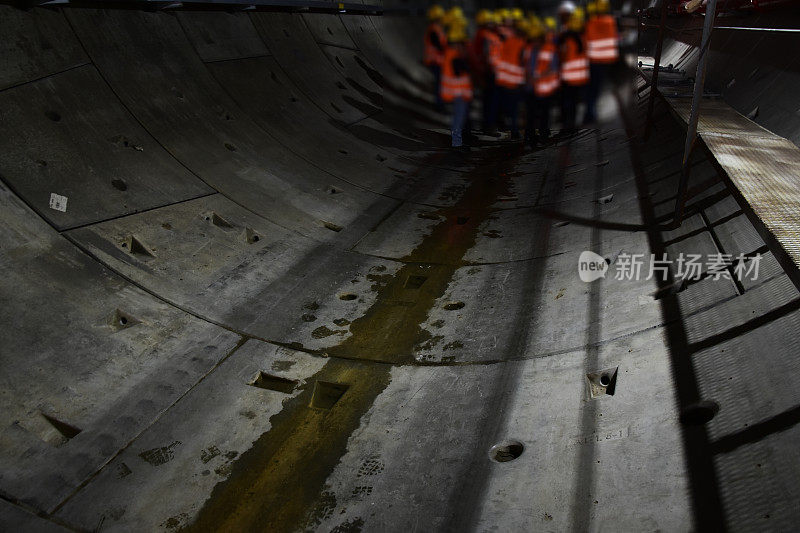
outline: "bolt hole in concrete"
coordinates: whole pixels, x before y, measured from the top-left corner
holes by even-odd
[[[589,390],[591,398],[596,398],[607,395],[614,396],[617,379],[618,367],[600,370],[592,373],[586,374],[586,378],[589,386]]]
[[[219,215],[215,212],[212,212],[211,220],[213,225],[222,228],[228,229],[235,227],[231,223]],[[206,216],[206,220],[210,219]]]
[[[492,461],[500,463],[512,461],[520,457],[524,450],[524,445],[517,441],[512,440],[496,444],[489,451],[489,456]]]
[[[260,370],[252,381],[248,383],[251,386],[263,389],[272,390],[286,394],[290,394],[296,387],[300,383],[296,380],[290,379],[269,374]]]
[[[316,409],[329,410],[339,401],[349,388],[349,385],[345,384],[322,381],[316,381],[309,406]]]
[[[131,327],[140,323],[140,321],[124,312],[119,309],[115,309],[114,313],[107,319],[107,324],[117,331]]]
[[[121,179],[117,178],[112,180],[112,186],[121,191],[126,191],[127,189],[127,185],[125,181]]]
[[[720,410],[719,404],[712,400],[702,400],[689,405],[680,413],[680,422],[685,425],[702,425],[712,420]]]
[[[56,445],[60,445],[80,434],[82,430],[72,425],[44,413],[40,413],[50,425],[58,431],[62,438],[61,442]]]
[[[233,145],[229,143],[225,142],[224,145],[229,151],[233,151],[233,152],[237,151],[237,148]]]
[[[446,310],[456,310],[461,309],[466,306],[464,302],[448,302],[442,307]]]
[[[340,295],[339,294],[339,299],[347,301],[357,300],[357,295],[352,293],[344,293]]]
[[[247,243],[252,244],[258,242],[260,239],[259,235],[256,233],[250,228],[245,228],[244,235],[245,240]]]
[[[45,116],[52,121],[57,122],[61,121],[61,115],[58,113],[54,111],[45,111]]]

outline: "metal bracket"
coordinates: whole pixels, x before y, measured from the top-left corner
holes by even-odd
[[[673,220],[673,225],[677,227],[682,223],[686,192],[688,184],[690,171],[689,161],[697,139],[697,126],[699,118],[699,108],[703,93],[704,83],[708,60],[708,52],[716,14],[716,8],[717,0],[708,0],[706,10],[699,56],[697,65],[690,117],[688,124],[680,177]]]

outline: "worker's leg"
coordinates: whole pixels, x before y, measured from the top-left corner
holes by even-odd
[[[482,108],[483,112],[482,117],[482,129],[484,133],[492,133],[496,128],[496,122],[498,99],[497,90],[494,81],[494,76],[491,72],[487,72],[485,78]]]
[[[576,126],[575,121],[576,117],[577,99],[577,87],[566,84],[562,88],[562,132],[569,134],[575,131]]]
[[[539,127],[541,136],[545,142],[551,135],[550,123],[552,110],[556,99],[555,94],[542,99],[542,103],[541,122]]]
[[[508,114],[510,122],[510,127],[511,139],[519,139],[518,116],[521,89],[517,88],[518,89],[508,89]]]
[[[438,112],[444,110],[444,105],[440,95],[441,87],[441,65],[430,65],[429,67],[434,79],[434,89],[435,107]]]
[[[541,142],[546,142],[550,135],[550,119],[551,107],[553,100],[553,96],[548,96],[546,97],[536,98],[535,105],[535,126],[538,131],[538,140]]]
[[[604,83],[606,78],[607,65],[591,63],[590,68],[590,79],[586,103],[586,111],[584,119],[584,124],[590,124],[596,122],[597,118],[596,113],[597,102]]]
[[[508,89],[498,85],[497,88],[498,95],[497,124],[498,129],[504,131],[507,129],[506,120],[508,115],[507,111],[508,107]]]
[[[525,96],[526,116],[526,120],[524,140],[525,144],[535,145],[536,141],[536,116],[538,103],[538,99],[532,91],[526,91]]]
[[[463,144],[463,130],[468,110],[468,102],[461,98],[456,98],[453,103],[453,111],[451,133],[451,147],[461,147]]]

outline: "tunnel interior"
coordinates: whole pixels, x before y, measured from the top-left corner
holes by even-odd
[[[791,530],[797,522],[800,402],[797,355],[800,307],[795,276],[754,203],[730,184],[738,160],[769,189],[777,172],[795,190],[799,133],[797,33],[765,30],[795,28],[796,7],[720,16],[710,45],[706,90],[706,127],[730,128],[731,133],[707,136],[684,162],[689,97],[672,94],[695,79],[704,19],[669,15],[658,95],[645,85],[657,41],[658,16],[640,16],[626,32],[625,60],[600,97],[599,123],[534,150],[481,135],[469,153],[450,151],[449,116],[434,109],[430,74],[420,62],[425,18],[405,5],[373,3],[311,11],[163,9],[0,6],[0,394],[0,529],[11,531],[492,531]],[[702,262],[693,280],[680,279],[678,257],[738,257],[721,268]],[[684,165],[691,168],[682,223],[672,222]],[[585,256],[597,269],[597,279],[585,282],[578,273]]]

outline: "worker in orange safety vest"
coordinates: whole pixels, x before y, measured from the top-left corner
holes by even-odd
[[[441,97],[444,102],[452,105],[451,146],[456,149],[469,150],[463,143],[464,131],[468,121],[469,109],[473,96],[473,88],[465,43],[467,38],[464,25],[454,25],[449,30],[447,36],[447,44],[445,48],[442,69]]]
[[[446,41],[445,29],[442,23],[442,19],[446,13],[440,5],[433,5],[428,10],[427,14],[429,23],[426,29],[424,39],[423,62],[430,70],[434,79],[434,94],[435,106],[438,111],[443,111],[444,106],[440,97],[441,68]]]
[[[511,15],[512,24],[507,26],[507,36],[503,42],[495,72],[495,80],[500,92],[500,99],[503,115],[508,118],[511,139],[519,139],[518,118],[518,109],[525,80],[525,71],[523,53],[526,46],[526,38],[523,30],[525,25],[522,10],[514,9]]]
[[[495,70],[502,45],[502,41],[498,31],[498,24],[500,20],[498,14],[488,10],[481,10],[476,17],[478,28],[470,48],[473,79],[481,81],[482,95],[482,130],[484,134],[496,136],[497,111],[499,104],[499,97],[495,80]]]
[[[550,114],[560,83],[559,56],[556,44],[556,20],[548,16],[543,22],[537,18],[532,18],[529,30],[529,36],[532,46],[529,56],[526,61],[527,101],[526,141],[533,147],[537,144],[546,142],[550,135]]]
[[[577,109],[579,104],[584,100],[590,77],[589,62],[586,53],[586,48],[582,32],[584,21],[584,16],[582,8],[576,8],[570,16],[566,26],[566,31],[562,33],[560,40],[560,53],[562,100],[562,112],[563,132],[567,134],[573,133],[576,129]]]
[[[589,16],[585,29],[585,38],[587,49],[587,54],[590,64],[590,82],[587,97],[587,105],[584,123],[589,124],[596,121],[596,106],[599,95],[611,65],[617,62],[619,55],[618,47],[619,39],[616,21],[609,12],[610,8],[609,0],[598,0],[587,4],[587,10]]]

